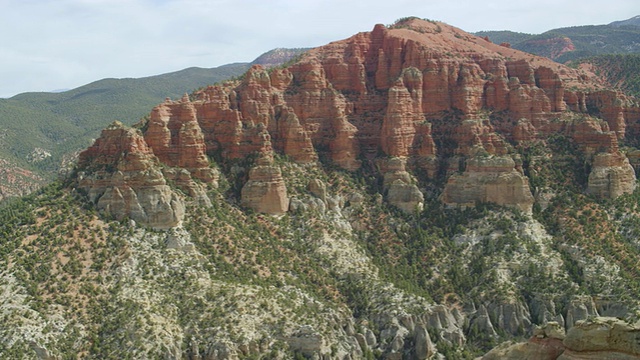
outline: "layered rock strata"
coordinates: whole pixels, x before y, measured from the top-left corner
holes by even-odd
[[[526,177],[503,156],[514,153],[513,146],[546,139],[557,133],[572,139],[589,158],[594,158],[596,171],[590,191],[605,197],[613,197],[628,191],[634,178],[626,169],[617,144],[620,139],[631,140],[640,133],[640,109],[620,93],[604,89],[590,78],[591,74],[484,40],[445,24],[411,18],[389,28],[377,24],[374,29],[309,51],[296,63],[286,68],[267,69],[254,65],[241,80],[208,87],[178,101],[166,101],[153,110],[145,127],[144,140],[163,164],[187,170],[192,178],[206,184],[215,184],[218,174],[210,168],[209,159],[226,160],[241,159],[260,153],[265,133],[269,136],[273,151],[301,164],[313,164],[319,160],[330,162],[350,171],[373,166],[375,158],[405,158],[406,172],[429,179],[449,176],[442,200],[448,205],[467,205],[481,201],[497,202],[530,211],[532,200]],[[385,182],[388,200],[406,211],[421,202],[420,195],[409,181]],[[279,197],[263,199],[279,204],[261,206],[245,204],[253,208],[283,209],[286,201]],[[263,164],[256,167],[253,176],[278,178],[277,172],[266,171]],[[607,186],[601,179],[613,173]],[[464,174],[456,174],[465,162]]]
[[[636,184],[635,172],[626,156],[618,152],[614,153],[600,153],[594,156],[592,164],[592,169],[589,175],[587,192],[601,198],[615,198],[623,194],[631,193],[635,190]]]
[[[83,171],[79,174],[79,188],[87,191],[89,199],[94,202],[99,210],[117,219],[128,217],[143,225],[158,228],[168,228],[180,225],[184,215],[184,201],[168,186],[160,168],[160,162],[147,145],[139,131],[126,127],[119,122],[115,122],[104,130],[92,146],[80,154],[78,167]]]
[[[206,152],[203,132],[197,120],[195,108],[186,94],[178,103],[168,100],[154,108],[150,116],[144,136],[146,142],[161,162],[171,167],[178,167],[188,170],[193,177],[205,183],[212,183],[217,185],[219,175],[215,169],[211,168]]]
[[[565,339],[565,333],[563,328],[558,323],[552,322],[535,329],[532,337],[526,342],[497,347],[482,357],[481,360],[556,360],[565,350],[563,343],[563,339]]]
[[[517,170],[515,161],[509,156],[476,156],[467,160],[464,172],[452,175],[445,186],[441,198],[444,204],[452,206],[456,205],[473,206],[477,203],[486,202],[515,207],[526,213],[531,213],[534,201],[527,179],[521,172]]]
[[[383,175],[383,185],[386,192],[386,198],[389,203],[406,213],[412,213],[422,210],[424,205],[424,196],[415,184],[416,180],[406,170],[406,159],[395,157],[388,159],[382,159],[378,162],[380,171]]]
[[[640,359],[640,344],[638,344],[638,337],[640,333],[640,328],[617,318],[603,317],[597,317],[577,322],[567,333],[567,335],[563,342],[566,349],[558,359],[559,360],[602,359]]]
[[[379,155],[406,158],[407,164],[430,177],[438,174],[437,159],[453,152],[463,161],[472,157],[480,150],[490,155],[504,155],[510,151],[506,141],[519,142],[543,139],[552,133],[561,132],[584,143],[585,151],[608,152],[617,147],[616,139],[625,135],[620,120],[625,108],[618,95],[604,91],[568,90],[569,86],[584,89],[590,84],[586,75],[545,60],[479,40],[452,27],[412,19],[401,27],[393,29],[377,26],[372,31],[310,51],[301,61],[289,68],[268,73],[255,66],[241,85],[223,91],[230,93],[225,109],[243,108],[242,98],[252,110],[238,112],[242,123],[263,122],[273,139],[274,149],[300,162],[315,161],[313,154],[327,154],[326,158],[351,171],[362,165],[360,159],[370,159]],[[588,118],[593,109],[601,109],[602,117],[612,130],[571,127],[572,120],[558,121],[568,109]],[[504,192],[498,202],[504,204],[522,203],[518,206],[528,211],[531,201],[523,175],[512,174],[512,179],[523,192],[508,200],[506,195],[516,190]],[[482,111],[502,111],[512,120],[510,125],[495,126],[482,116]],[[405,181],[392,188],[390,199],[398,199],[396,188],[402,193],[414,192]],[[198,96],[206,102],[222,89],[208,88]],[[287,136],[282,129],[283,120],[288,121],[293,132]],[[449,203],[469,204],[469,198],[449,199]],[[493,201],[490,193],[473,201]],[[448,57],[445,52],[459,52],[460,57]],[[443,123],[441,119],[452,114],[451,122]],[[269,99],[259,106],[258,99]],[[388,194],[391,184],[384,182]],[[506,179],[499,175],[497,184]],[[418,196],[408,202],[419,202]]]
[[[640,346],[637,340],[640,329],[637,325],[632,325],[618,318],[604,317],[595,317],[579,321],[565,333],[559,323],[551,322],[542,327],[535,329],[533,335],[528,342],[502,345],[492,350],[481,358],[482,360],[505,359],[567,360],[608,359],[630,360],[640,358]]]
[[[266,131],[261,132],[263,145],[259,153],[259,157],[249,172],[248,180],[243,187],[241,191],[241,205],[252,209],[258,212],[275,215],[281,215],[288,211],[289,205],[289,201],[285,184],[279,167],[274,164],[270,138]]]

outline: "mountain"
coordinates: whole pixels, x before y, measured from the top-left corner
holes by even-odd
[[[637,357],[638,274],[640,195],[636,178],[640,108],[630,97],[607,87],[588,69],[576,69],[477,37],[443,23],[410,17],[309,51],[287,67],[268,69],[255,64],[242,77],[158,104],[133,127],[114,120],[80,156],[70,176],[0,209],[0,315],[0,356],[7,358],[157,358],[218,359],[258,358],[389,359],[471,359],[486,353],[486,358],[614,358]]]
[[[513,46],[512,44],[517,44],[527,40],[537,35],[532,34],[516,32],[505,30],[500,31],[481,31],[474,33],[474,35],[485,38],[486,36],[491,41],[497,44],[507,43]]]
[[[241,74],[248,68],[249,64],[231,64],[212,69],[192,68],[172,73],[138,79],[103,79],[78,88],[60,93],[26,93],[17,95],[9,99],[0,99],[0,127],[3,137],[0,146],[0,158],[12,164],[3,169],[9,175],[3,179],[4,192],[2,197],[19,193],[24,188],[11,186],[8,180],[13,173],[30,172],[41,181],[32,186],[36,186],[51,178],[68,158],[90,144],[104,126],[116,119],[132,121],[145,115],[150,107],[168,96],[180,98],[185,92]]]
[[[309,50],[311,48],[276,48],[265,53],[261,55],[257,58],[250,64],[255,65],[261,65],[268,68],[276,66],[280,66],[294,60],[303,53]]]
[[[79,151],[87,146],[99,135],[99,130],[115,120],[134,122],[147,114],[150,108],[167,97],[180,98],[184,93],[240,75],[248,69],[250,64],[238,63],[207,69],[194,67],[175,72],[142,78],[114,79],[104,79],[70,90],[59,93],[26,93],[17,95],[9,99],[0,99],[0,200],[7,197],[25,194],[54,177],[58,169],[68,167]],[[251,63],[275,66],[287,61],[303,49],[278,49],[262,55]]]
[[[621,21],[616,21],[609,24],[611,26],[619,27],[628,26],[640,26],[640,15],[639,15],[629,19]]]
[[[508,42],[513,48],[541,56],[545,56],[562,63],[572,60],[603,54],[627,54],[640,53],[640,44],[636,41],[640,35],[640,27],[634,26],[628,26],[637,22],[637,17],[625,21],[617,22],[606,25],[596,25],[569,27],[550,30],[538,35],[533,35],[503,31],[484,31],[475,34],[482,36],[486,36],[492,41],[497,43]]]
[[[568,64],[573,67],[589,67],[607,83],[610,87],[618,89],[630,95],[640,98],[640,54],[609,54],[579,59]]]

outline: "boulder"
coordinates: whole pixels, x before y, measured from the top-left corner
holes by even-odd
[[[430,358],[436,351],[435,347],[431,341],[429,334],[424,326],[418,325],[415,330],[414,341],[414,356],[416,360],[422,360]]]
[[[311,357],[314,355],[319,355],[325,346],[322,335],[317,332],[310,326],[302,326],[285,339],[292,351],[299,352],[307,357]]]

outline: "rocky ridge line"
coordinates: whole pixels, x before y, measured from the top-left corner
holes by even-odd
[[[240,81],[209,87],[179,101],[167,101],[154,109],[144,131],[144,140],[157,158],[166,166],[186,169],[192,177],[205,184],[215,184],[216,173],[211,169],[210,160],[226,161],[254,156],[260,160],[275,152],[299,164],[313,164],[322,158],[347,170],[375,169],[383,180],[388,202],[407,212],[420,208],[424,197],[414,180],[432,180],[445,173],[442,201],[449,206],[468,206],[480,202],[493,202],[530,212],[535,199],[513,146],[543,141],[553,134],[561,134],[573,139],[593,167],[586,191],[600,197],[614,197],[632,191],[635,186],[635,174],[626,157],[618,148],[619,139],[634,139],[640,132],[638,106],[619,92],[602,89],[585,73],[542,58],[497,45],[445,24],[411,18],[390,28],[377,24],[373,30],[311,50],[292,66],[267,70],[255,64]],[[255,166],[241,195],[243,205],[260,212],[280,214],[288,210],[284,182],[279,178],[277,166],[264,161]]]

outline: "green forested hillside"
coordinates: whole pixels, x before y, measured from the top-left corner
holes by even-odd
[[[9,270],[0,273],[0,321],[0,358],[35,358],[40,354],[61,358],[75,357],[109,359],[134,358],[213,358],[216,353],[232,353],[241,358],[304,358],[323,352],[333,358],[382,359],[394,354],[409,359],[426,359],[417,355],[419,348],[447,359],[473,359],[502,341],[529,338],[534,325],[561,318],[568,323],[595,314],[636,318],[638,306],[638,234],[640,230],[640,192],[624,195],[614,201],[599,201],[583,194],[585,170],[567,138],[548,148],[520,148],[535,191],[553,192],[553,200],[530,215],[486,203],[465,209],[449,209],[439,203],[437,190],[429,195],[423,211],[407,215],[382,202],[375,174],[363,169],[353,174],[329,165],[303,166],[278,158],[292,200],[305,205],[280,217],[257,214],[238,207],[239,191],[233,185],[244,162],[220,163],[224,178],[219,188],[210,190],[211,206],[189,203],[184,227],[164,231],[148,229],[126,220],[117,222],[98,214],[93,204],[71,182],[52,184],[39,192],[0,208],[0,268]],[[326,184],[326,204],[308,190],[309,178]]]
[[[554,59],[555,60],[562,63],[582,57],[603,54],[621,54],[636,53],[640,52],[640,43],[637,42],[640,37],[640,28],[632,27],[615,27],[607,25],[601,25],[599,26],[584,26],[563,28],[549,31],[517,45],[516,48],[525,51],[529,51],[537,41],[565,36],[570,38],[575,47],[574,51],[565,53]]]
[[[592,64],[596,69],[596,73],[602,76],[608,81],[611,86],[619,89],[630,95],[640,98],[640,54],[607,54],[577,60],[571,64],[575,66],[582,63]]]
[[[64,155],[86,148],[104,126],[114,120],[122,120],[126,122],[143,117],[148,114],[151,108],[167,97],[177,98],[196,89],[243,73],[250,66],[244,62],[211,69],[191,68],[172,73],[137,79],[103,79],[75,89],[60,93],[28,93],[20,94],[9,99],[0,99],[0,158],[10,160],[18,165],[43,174],[57,170]],[[30,155],[38,148],[52,155],[40,161],[29,161]]]
[[[603,54],[623,54],[640,53],[640,27],[632,26],[619,26],[603,25],[593,26],[589,25],[554,29],[538,35],[531,35],[506,31],[486,31],[475,33],[479,36],[488,36],[493,43],[509,42],[513,48],[538,55],[545,56],[562,63],[572,60]]]
[[[526,40],[536,35],[531,34],[509,31],[505,30],[503,31],[482,31],[474,33],[476,35],[482,37],[488,37],[491,42],[498,44],[503,43],[516,44]]]
[[[632,18],[625,20],[612,22],[608,25],[620,27],[625,26],[634,26],[639,27],[640,25],[640,15],[639,15]]]

